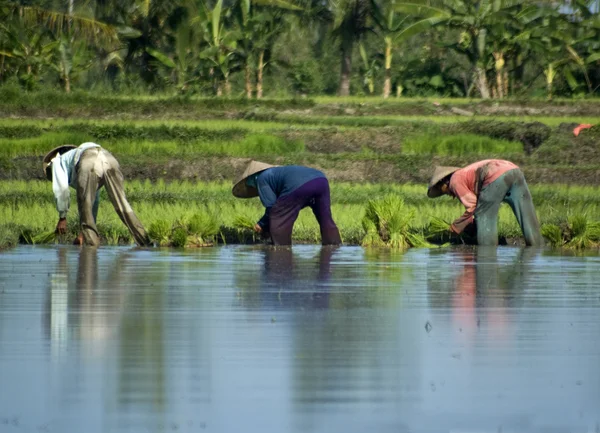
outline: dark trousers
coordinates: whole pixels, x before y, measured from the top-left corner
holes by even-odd
[[[536,215],[530,192],[521,169],[514,169],[506,172],[493,182],[482,189],[479,195],[474,217],[477,225],[477,237],[478,245],[498,245],[498,212],[502,202],[508,203],[516,217],[528,246],[543,246],[543,239],[540,229],[540,225]]]
[[[271,209],[269,216],[269,227],[272,240],[275,245],[290,245],[292,242],[292,232],[294,223],[302,209],[309,206],[312,210],[320,226],[321,237],[323,245],[337,245],[341,244],[341,240],[339,231],[332,217],[330,205],[330,192],[328,180],[325,178],[317,178],[306,183],[289,194],[279,198]]]

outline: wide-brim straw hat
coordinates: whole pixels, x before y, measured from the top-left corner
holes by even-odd
[[[233,186],[232,191],[233,195],[239,198],[249,198],[253,197],[258,196],[258,192],[256,188],[251,188],[246,185],[246,179],[251,176],[255,174],[270,168],[277,166],[252,160],[248,165],[241,176],[237,179]]]
[[[78,147],[74,145],[68,144],[66,145],[58,146],[47,153],[43,159],[43,169],[44,175],[48,180],[52,180],[50,175],[46,171],[52,160],[58,154],[63,154]]]
[[[460,169],[459,167],[437,166],[435,169],[428,186],[427,196],[430,198],[435,198],[443,195],[439,183],[447,177],[455,172]]]

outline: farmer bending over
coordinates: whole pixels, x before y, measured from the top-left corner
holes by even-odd
[[[240,198],[248,198],[258,196],[266,209],[264,216],[254,225],[254,230],[259,233],[270,233],[274,245],[291,245],[293,226],[301,209],[310,206],[319,224],[323,245],[341,245],[341,238],[337,227],[332,217],[330,206],[330,192],[328,180],[322,172],[312,168],[300,166],[274,166],[256,161],[251,161],[240,178],[234,185],[232,191],[233,195]]]
[[[77,147],[73,145],[63,145],[52,150],[43,158],[43,167],[46,178],[52,182],[59,218],[56,228],[56,233],[63,234],[67,231],[66,218],[70,203],[70,196],[69,187],[73,187],[76,191],[80,222],[80,233],[75,243],[95,246],[99,246],[99,236],[96,226],[96,220],[99,202],[99,190],[104,185],[117,214],[130,231],[137,244],[143,246],[150,245],[150,241],[144,228],[127,201],[123,187],[123,177],[117,160],[106,150],[94,143],[88,142]]]
[[[463,168],[453,167],[437,167],[430,181],[427,194],[431,199],[445,194],[458,198],[466,208],[466,212],[451,224],[450,229],[453,233],[459,234],[463,232],[465,228],[475,221],[476,225],[478,245],[498,245],[497,225],[499,208],[502,202],[508,203],[512,209],[519,223],[527,245],[532,246],[543,246],[543,240],[529,189],[522,172],[518,166],[511,162],[503,160],[483,160]]]

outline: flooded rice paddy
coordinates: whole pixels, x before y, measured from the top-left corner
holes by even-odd
[[[325,248],[295,245],[292,249],[233,246],[186,251],[126,248],[20,247],[0,253],[0,432],[347,432],[600,432],[600,259],[597,255],[573,257],[544,250],[508,248],[410,250],[404,254],[372,252],[356,247]]]

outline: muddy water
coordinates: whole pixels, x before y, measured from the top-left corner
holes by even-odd
[[[359,248],[323,249],[311,246],[295,246],[293,250],[226,247],[185,252],[123,248],[22,247],[0,253],[0,432],[193,432],[600,432],[600,257],[570,257],[532,249],[411,250],[405,254],[369,253]]]

